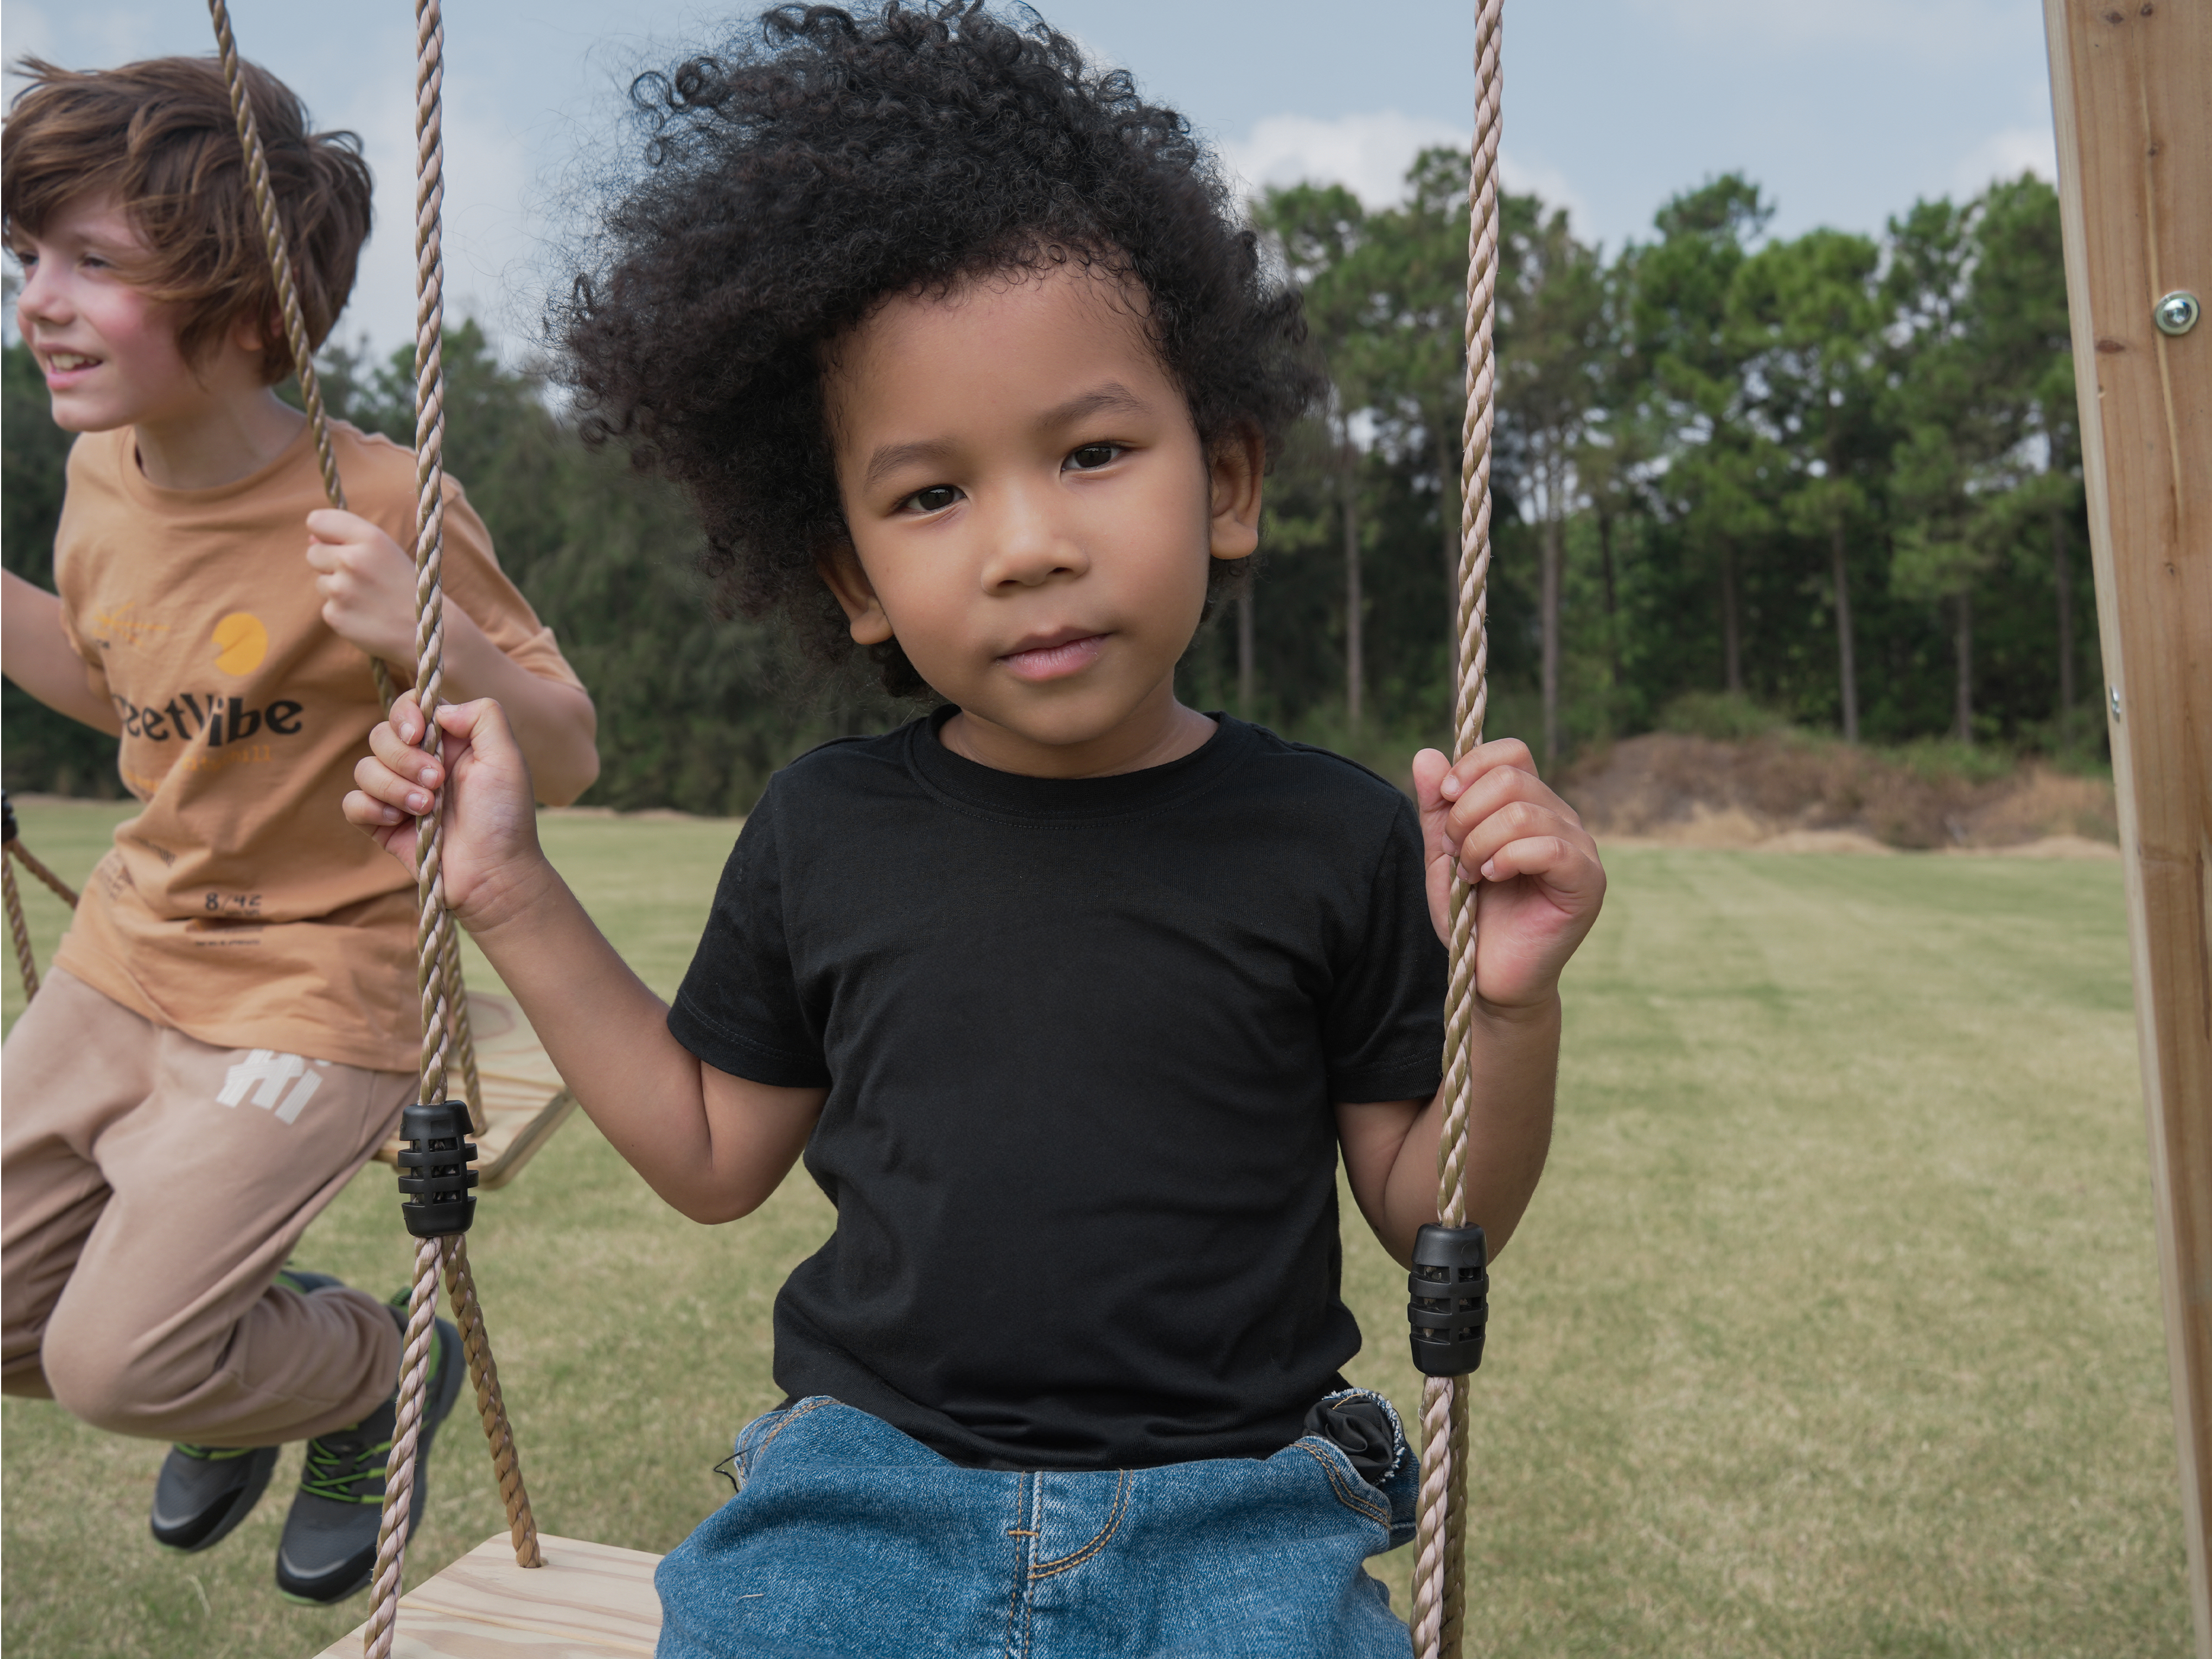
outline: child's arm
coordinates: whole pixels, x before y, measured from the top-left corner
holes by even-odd
[[[1431,920],[1448,945],[1450,886],[1459,874],[1477,881],[1476,999],[1471,1032],[1466,1216],[1484,1229],[1490,1254],[1501,1251],[1531,1200],[1548,1152],[1560,1030],[1559,974],[1597,917],[1606,884],[1595,843],[1572,810],[1538,778],[1526,745],[1512,739],[1485,744],[1451,768],[1437,750],[1425,750],[1413,763],[1425,839]],[[1396,1260],[1407,1262],[1419,1227],[1437,1220],[1437,1152],[1446,1103],[1443,1090],[1433,1100],[1339,1104],[1337,1116],[1347,1181],[1371,1228]]]
[[[826,1091],[764,1085],[708,1066],[675,1041],[666,1024],[667,1006],[620,959],[538,846],[529,770],[498,703],[486,701],[439,708],[445,763],[422,750],[422,718],[410,692],[371,733],[372,757],[359,763],[344,814],[406,862],[413,860],[414,819],[445,781],[442,881],[448,901],[524,1010],[562,1076],[591,1119],[659,1195],[690,1218],[714,1224],[748,1214],[771,1194],[803,1150]]]
[[[80,722],[112,735],[120,734],[121,723],[112,705],[94,690],[88,679],[86,664],[70,643],[62,624],[58,597],[9,572],[0,581],[0,655],[4,655],[5,676],[40,702]]]
[[[597,777],[596,714],[589,696],[574,686],[534,675],[507,656],[449,596],[444,616],[443,696],[458,703],[487,697],[499,701],[544,802],[560,805],[574,800]],[[325,621],[349,642],[392,665],[403,681],[411,674],[415,656],[415,580],[413,562],[382,530],[357,514],[326,508],[309,514],[308,562],[316,569]]]

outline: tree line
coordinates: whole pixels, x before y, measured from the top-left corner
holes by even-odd
[[[1773,205],[1751,180],[1729,173],[1672,198],[1655,216],[1653,236],[1605,258],[1534,195],[1505,196],[1498,265],[1492,729],[1527,737],[1549,768],[1588,745],[1680,720],[1791,722],[1885,744],[1927,739],[2082,753],[2102,744],[2102,722],[2079,694],[2096,653],[2057,193],[2033,175],[1996,185],[1966,204],[1920,201],[1876,238],[1826,229],[1769,239]],[[1254,217],[1305,297],[1315,343],[1334,387],[1330,408],[1293,447],[1275,481],[1267,575],[1207,665],[1212,683],[1286,725],[1313,724],[1354,749],[1446,728],[1465,359],[1459,322],[1467,266],[1466,155],[1437,149],[1416,161],[1401,204],[1370,212],[1344,188],[1310,185],[1266,191]]]
[[[1528,194],[1504,198],[1498,284],[1491,732],[1526,736],[1549,769],[1609,738],[1686,720],[1732,731],[1779,719],[1861,739],[2094,752],[2104,730],[2091,697],[2095,649],[2056,197],[2033,177],[1997,185],[1968,203],[1920,202],[1875,238],[1819,228],[1789,240],[1765,236],[1773,206],[1753,182],[1730,173],[1669,200],[1646,240],[1607,256],[1574,237],[1566,214]],[[1269,189],[1251,208],[1271,256],[1302,289],[1329,404],[1292,436],[1270,482],[1259,582],[1194,643],[1180,675],[1186,701],[1239,712],[1389,767],[1449,730],[1464,388],[1467,155],[1439,149],[1418,158],[1401,203],[1370,211],[1340,186]],[[806,672],[764,627],[712,617],[690,566],[697,539],[680,499],[580,443],[538,375],[503,365],[480,327],[465,322],[448,336],[447,463],[489,524],[503,563],[552,627],[599,704],[603,769],[593,802],[742,813],[775,768],[817,740],[903,717],[857,685]],[[9,568],[47,585],[69,436],[51,425],[38,366],[18,343],[0,364],[0,547]],[[114,794],[113,742],[51,714],[8,685],[4,769],[9,787]],[[410,356],[335,348],[322,364],[335,412],[407,443],[413,429]]]

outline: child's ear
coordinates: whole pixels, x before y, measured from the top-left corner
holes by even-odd
[[[893,637],[893,629],[849,541],[817,548],[816,569],[847,616],[852,636],[858,644],[870,646],[888,641]]]
[[[1256,428],[1240,424],[1215,446],[1210,459],[1211,555],[1218,560],[1237,560],[1252,556],[1258,544],[1266,451],[1264,438]]]
[[[246,313],[234,319],[229,328],[225,343],[242,356],[262,359],[272,347],[283,348],[287,343],[281,314],[272,311],[270,314],[258,317]]]

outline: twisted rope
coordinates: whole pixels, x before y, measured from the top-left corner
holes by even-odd
[[[418,1241],[415,1278],[410,1291],[393,1442],[389,1462],[372,1585],[373,1610],[363,1635],[366,1659],[391,1659],[417,1462],[416,1455],[430,1356],[434,1346],[434,1316],[442,1239],[428,1238]]]
[[[0,856],[0,890],[4,890],[4,904],[27,1001],[36,997],[40,989],[40,977],[14,872],[13,856],[14,842],[9,842],[6,854]]]
[[[459,932],[449,927],[445,932],[439,965],[445,991],[445,1011],[452,1050],[461,1071],[462,1095],[469,1109],[472,1134],[482,1136],[489,1128],[483,1104],[481,1079],[473,1041],[467,997],[462,988]]]
[[[36,996],[41,986],[35,956],[13,866],[18,861],[72,909],[77,905],[78,895],[42,863],[23,848],[16,834],[14,810],[11,803],[5,807],[5,835],[0,841],[0,889],[4,889],[4,905],[27,1002]]]
[[[441,101],[443,34],[438,0],[417,0],[416,251],[417,306],[416,355],[417,497],[416,546],[416,692],[426,727],[423,747],[435,756],[443,747],[435,720],[442,688],[443,606],[442,568],[444,390],[442,367],[442,137]],[[429,1105],[443,1098],[449,1040],[444,969],[450,921],[442,896],[442,815],[434,808],[417,819],[418,982],[422,1018],[420,1101]]]
[[[1461,512],[1461,558],[1454,631],[1459,672],[1454,712],[1454,757],[1462,757],[1480,744],[1487,701],[1487,580],[1491,555],[1491,470],[1495,392],[1494,325],[1498,245],[1498,165],[1501,122],[1502,0],[1478,0],[1474,57],[1476,101],[1469,189],[1470,213]],[[1422,1407],[1423,1458],[1414,1576],[1413,1636],[1418,1659],[1459,1659],[1463,1636],[1468,1440],[1465,1378],[1432,1377],[1425,1381]],[[1469,1037],[1475,1003],[1475,896],[1471,886],[1455,878],[1451,891],[1444,1067],[1445,1115],[1439,1144],[1438,1216],[1448,1227],[1464,1225],[1468,1124],[1471,1102]]]
[[[287,240],[271,185],[264,147],[244,79],[225,0],[209,0],[229,100],[246,160],[247,183],[256,207],[292,357],[312,430],[327,497],[333,507],[344,510],[346,506]],[[377,664],[380,682],[386,673],[381,662]]]
[[[443,746],[435,720],[442,687],[443,611],[442,570],[444,382],[442,359],[442,22],[439,0],[416,0],[416,695],[425,723],[424,746],[434,756]],[[482,1113],[459,975],[458,941],[442,893],[442,815],[434,808],[416,820],[418,906],[417,963],[423,1031],[418,1101],[432,1105],[444,1098],[449,1056],[460,1048],[472,1122],[482,1123]],[[520,1566],[539,1567],[542,1555],[461,1235],[426,1241],[418,1260],[415,1300],[428,1302],[442,1259]],[[410,1431],[394,1437],[365,1650],[371,1659],[388,1659],[400,1596],[407,1522],[398,1495],[415,1481],[416,1438]],[[418,1406],[426,1385],[430,1350],[410,1342],[400,1385],[400,1419]]]
[[[245,157],[247,183],[254,202],[293,362],[298,378],[328,501],[343,511],[349,507],[339,471],[288,242],[228,12],[226,0],[209,0],[228,96]],[[441,959],[447,1001],[455,1028],[448,1036],[460,1054],[472,1120],[480,1133],[484,1127],[480,1088],[466,1017],[458,952]],[[388,665],[380,658],[370,660],[381,704],[388,713],[397,693]]]
[[[441,1261],[444,1263],[520,1565],[541,1565],[537,1535],[462,1239],[457,1236],[423,1242],[418,1252],[399,1383],[397,1425],[387,1473],[365,1650],[375,1659],[389,1659],[395,1631]],[[437,0],[416,0],[417,238],[416,634],[417,695],[427,726],[425,745],[434,756],[441,747],[434,718],[442,686],[443,374],[442,370],[442,22]],[[428,1105],[444,1098],[449,1061],[458,1059],[473,1130],[482,1133],[486,1123],[455,933],[443,900],[441,821],[435,811],[417,820],[417,985],[422,1030],[417,1101]],[[346,506],[290,256],[224,0],[209,0],[228,91],[327,497],[339,509]],[[386,664],[372,659],[380,696],[388,713],[396,689]],[[27,940],[19,945],[19,957],[31,974]]]
[[[27,851],[18,839],[7,842],[5,852],[52,891],[64,904],[73,909],[78,903],[79,895],[50,869]]]
[[[477,1299],[463,1234],[439,1240],[444,1260],[446,1282],[467,1357],[479,1411],[509,1522],[512,1541],[519,1565],[532,1567],[543,1565],[534,1520],[522,1480],[517,1450],[505,1410],[497,1373]]]

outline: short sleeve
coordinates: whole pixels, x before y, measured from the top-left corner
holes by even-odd
[[[81,635],[76,625],[75,611],[65,589],[59,592],[58,620],[65,640],[71,651],[83,663],[88,687],[96,697],[106,702],[111,696],[103,659],[95,647],[88,646]]]
[[[582,683],[562,653],[551,629],[542,623],[531,605],[499,566],[487,528],[459,484],[448,479],[443,528],[444,580],[448,596],[510,659],[536,677],[582,689]]]
[[[774,1087],[827,1087],[831,1081],[822,1041],[802,1005],[788,945],[775,827],[775,786],[774,782],[742,830],[721,877],[705,932],[667,1018],[670,1031],[684,1048],[718,1070]]]
[[[1352,941],[1349,959],[1338,971],[1324,1021],[1323,1037],[1330,1097],[1337,1103],[1360,1103],[1419,1098],[1432,1095],[1441,1083],[1447,959],[1428,915],[1421,834],[1412,804],[1401,797],[1375,865],[1364,922]]]
[[[82,582],[70,580],[76,571],[69,553],[77,539],[73,533],[71,504],[87,493],[76,482],[80,465],[89,465],[82,436],[73,442],[67,460],[66,487],[61,518],[54,539],[52,578],[58,605],[59,624],[69,647],[86,665],[88,686],[103,702],[110,696],[104,661],[97,647],[88,642],[80,632],[78,615]]]

